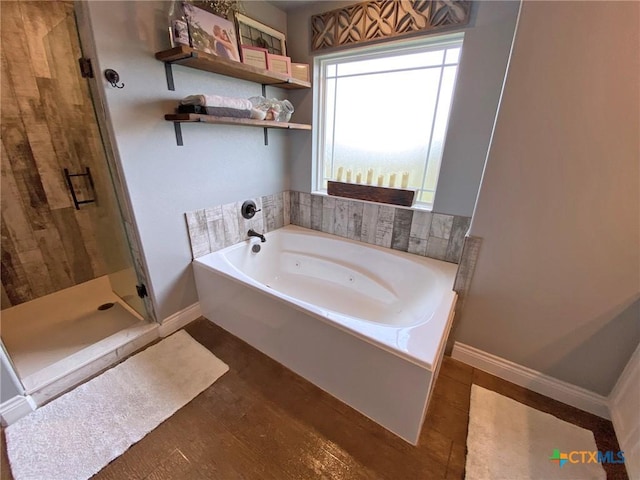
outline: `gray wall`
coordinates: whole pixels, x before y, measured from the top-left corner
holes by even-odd
[[[442,164],[433,211],[453,215],[468,216],[472,215],[485,161],[507,64],[520,3],[516,1],[492,2],[493,1],[474,2],[469,26],[459,31],[465,31],[465,39]],[[295,61],[312,63],[310,48],[310,16],[356,2],[315,2],[310,6],[292,11],[288,14],[289,50]],[[298,136],[291,141],[292,175],[292,190],[311,192],[313,174],[311,165],[312,145],[311,137]],[[291,99],[305,121],[312,122],[312,92],[292,92]]]
[[[299,134],[309,136],[308,132],[269,131],[269,146],[264,146],[262,129],[215,125],[187,125],[183,127],[184,147],[177,147],[172,124],[163,120],[164,114],[172,112],[180,98],[190,94],[205,93],[242,97],[261,95],[261,85],[178,66],[174,67],[175,91],[167,90],[163,63],[154,59],[154,52],[169,48],[167,33],[167,11],[171,2],[153,1],[92,1],[87,3],[97,56],[96,73],[111,67],[118,71],[125,88],[116,90],[105,83],[102,100],[109,115],[118,157],[124,176],[150,277],[151,289],[159,321],[198,301],[190,265],[191,257],[184,212],[288,190],[287,136]],[[286,31],[286,14],[265,2],[246,2],[247,14],[282,31]],[[268,88],[268,95],[286,98],[285,90]]]
[[[479,259],[455,339],[500,357],[607,396],[640,340],[640,279],[639,92],[640,78],[638,21],[640,6],[637,2],[524,2],[492,144],[470,233],[483,238]]]

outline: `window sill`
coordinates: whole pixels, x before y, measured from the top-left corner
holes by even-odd
[[[416,211],[427,212],[433,212],[433,206],[424,204],[415,204],[409,207],[405,206],[375,202],[365,200],[334,196],[328,194],[326,190],[317,190],[310,193],[313,195],[336,198],[365,203],[376,205],[384,205],[392,207]]]

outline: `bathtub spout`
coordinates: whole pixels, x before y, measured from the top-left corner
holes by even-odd
[[[251,237],[259,237],[262,243],[266,242],[266,239],[264,235],[257,232],[252,229],[251,228],[248,232],[248,236]]]

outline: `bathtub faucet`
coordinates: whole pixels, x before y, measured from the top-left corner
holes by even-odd
[[[259,237],[262,243],[266,242],[266,239],[264,235],[257,232],[252,229],[251,228],[248,232],[248,236],[251,237]]]

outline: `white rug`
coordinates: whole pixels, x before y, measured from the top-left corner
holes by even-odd
[[[208,387],[228,370],[228,366],[212,354],[184,331],[179,331],[30,414],[6,429],[7,448],[14,480],[64,480],[87,479],[96,473]]]
[[[584,455],[587,462],[582,462],[582,454],[573,454],[570,458],[578,463],[567,461],[561,467],[558,461],[550,458],[577,451],[597,452],[595,440],[592,432],[559,419],[551,415],[534,409],[489,390],[472,384],[469,426],[467,441],[466,480],[492,480],[593,479],[606,479],[606,474],[600,463],[588,463],[588,456]],[[558,449],[557,456],[553,451]]]

